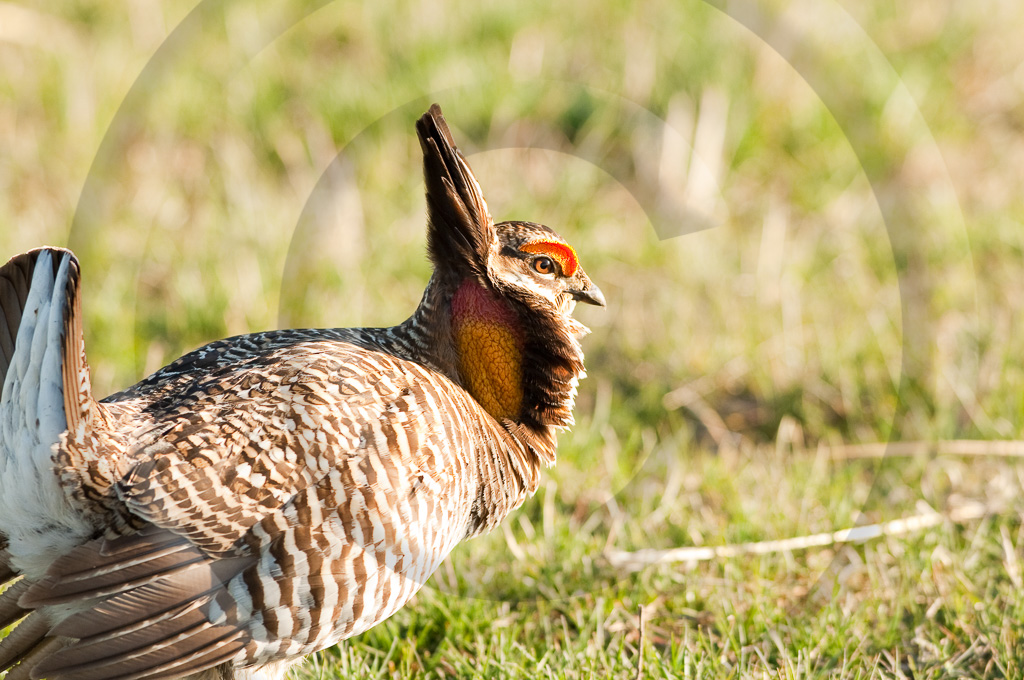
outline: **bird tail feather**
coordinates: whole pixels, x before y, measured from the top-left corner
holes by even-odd
[[[92,397],[81,327],[78,261],[70,251],[58,248],[42,248],[15,257],[0,269],[0,539],[1,574],[38,571],[52,558],[55,550],[62,550],[93,529],[72,506],[63,488],[53,456],[66,430],[73,434],[86,427]]]

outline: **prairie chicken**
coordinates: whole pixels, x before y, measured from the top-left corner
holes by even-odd
[[[179,678],[270,680],[304,656],[373,627],[407,602],[460,540],[490,530],[537,488],[540,468],[555,461],[556,430],[568,426],[584,359],[577,339],[587,330],[570,316],[576,301],[604,306],[604,297],[580,267],[573,249],[547,227],[527,222],[493,223],[476,180],[435,104],[417,123],[426,180],[429,255],[435,268],[418,308],[406,322],[390,328],[273,331],[225,339],[193,351],[129,389],[97,402],[92,396],[82,337],[78,262],[68,250],[46,247],[15,257],[0,272],[0,582],[17,579],[0,597],[0,627],[22,620],[0,644],[0,669],[12,668],[6,677],[91,680]]]

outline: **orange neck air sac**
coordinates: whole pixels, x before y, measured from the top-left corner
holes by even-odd
[[[458,288],[451,302],[451,323],[459,360],[459,370],[465,387],[481,406],[497,420],[510,419],[515,420],[521,415],[523,398],[522,357],[524,340],[517,316],[507,303],[472,279],[465,279]]]

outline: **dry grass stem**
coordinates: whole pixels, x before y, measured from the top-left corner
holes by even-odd
[[[750,555],[763,555],[850,543],[862,542],[886,536],[895,537],[914,533],[940,525],[945,521],[961,523],[977,519],[994,513],[993,509],[981,503],[969,502],[947,513],[930,511],[886,522],[847,528],[836,531],[775,540],[716,546],[690,547],[680,547],[668,549],[645,549],[634,551],[608,550],[604,555],[614,567],[634,571],[656,564],[706,561]]]

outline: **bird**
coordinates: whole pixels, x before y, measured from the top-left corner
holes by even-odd
[[[548,227],[528,221],[494,222],[471,167],[457,147],[440,108],[436,103],[415,123],[424,161],[428,251],[433,270],[419,304],[408,319],[392,327],[273,330],[215,341],[190,352],[135,385],[99,401],[93,396],[83,337],[80,264],[70,250],[45,246],[14,257],[0,269],[0,578],[0,628],[18,623],[0,643],[0,668],[9,680],[48,678],[52,680],[277,680],[304,657],[371,628],[405,605],[459,542],[491,530],[537,489],[542,470],[555,462],[558,433],[572,426],[578,383],[585,375],[581,339],[589,330],[572,316],[577,302],[606,307],[603,293],[584,271],[573,247]]]

